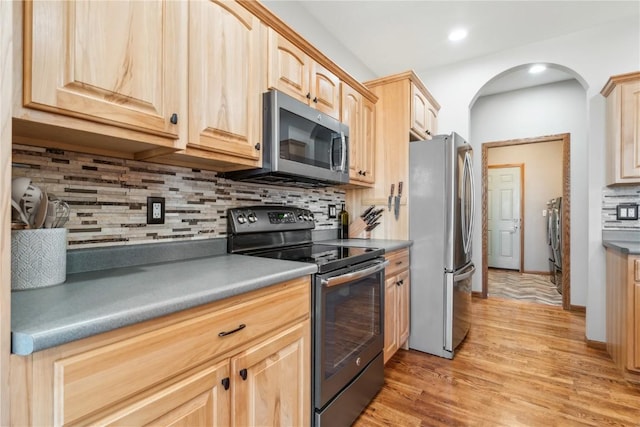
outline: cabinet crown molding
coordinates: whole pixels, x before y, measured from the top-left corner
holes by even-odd
[[[635,71],[637,72],[633,72],[612,76],[611,76],[603,88],[600,93],[605,97],[609,95],[617,85],[623,84],[632,81],[640,79],[640,71]]]
[[[366,87],[370,88],[398,81],[408,80],[417,86],[420,90],[427,98],[433,107],[438,111],[441,107],[440,105],[426,87],[422,81],[417,75],[414,70],[409,70],[407,71],[387,76],[376,79],[363,82]]]

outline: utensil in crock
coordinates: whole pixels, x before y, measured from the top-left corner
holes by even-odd
[[[12,179],[12,198],[16,203],[20,203],[20,201],[27,190],[27,189],[31,183],[31,179],[24,177],[20,177]]]
[[[20,221],[21,221],[28,227],[26,228],[30,228],[30,224],[26,215],[18,203],[12,199],[11,202],[12,208],[18,213]]]

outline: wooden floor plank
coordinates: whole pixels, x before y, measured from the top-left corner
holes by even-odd
[[[452,361],[413,350],[401,350],[385,365],[385,386],[355,423],[356,427],[379,426],[616,426],[640,426],[640,387],[625,381],[605,351],[587,347],[584,338],[585,314],[565,311],[557,307],[494,298],[486,299],[474,298],[472,329]]]

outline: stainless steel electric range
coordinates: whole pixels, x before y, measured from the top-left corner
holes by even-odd
[[[318,264],[318,272],[312,280],[312,407],[311,421],[314,426],[350,426],[383,385],[384,270],[387,263],[383,256],[384,250],[313,243],[311,233],[315,226],[314,216],[308,209],[280,206],[253,206],[228,210],[228,252],[246,255],[312,263]]]

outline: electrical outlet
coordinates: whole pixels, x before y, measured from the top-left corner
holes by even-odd
[[[165,198],[161,197],[147,197],[147,224],[165,224]]]
[[[328,218],[332,219],[333,218],[337,218],[337,214],[336,205],[330,205],[332,204],[328,205]]]
[[[638,204],[618,204],[616,211],[616,220],[636,220],[639,218],[638,213]]]

